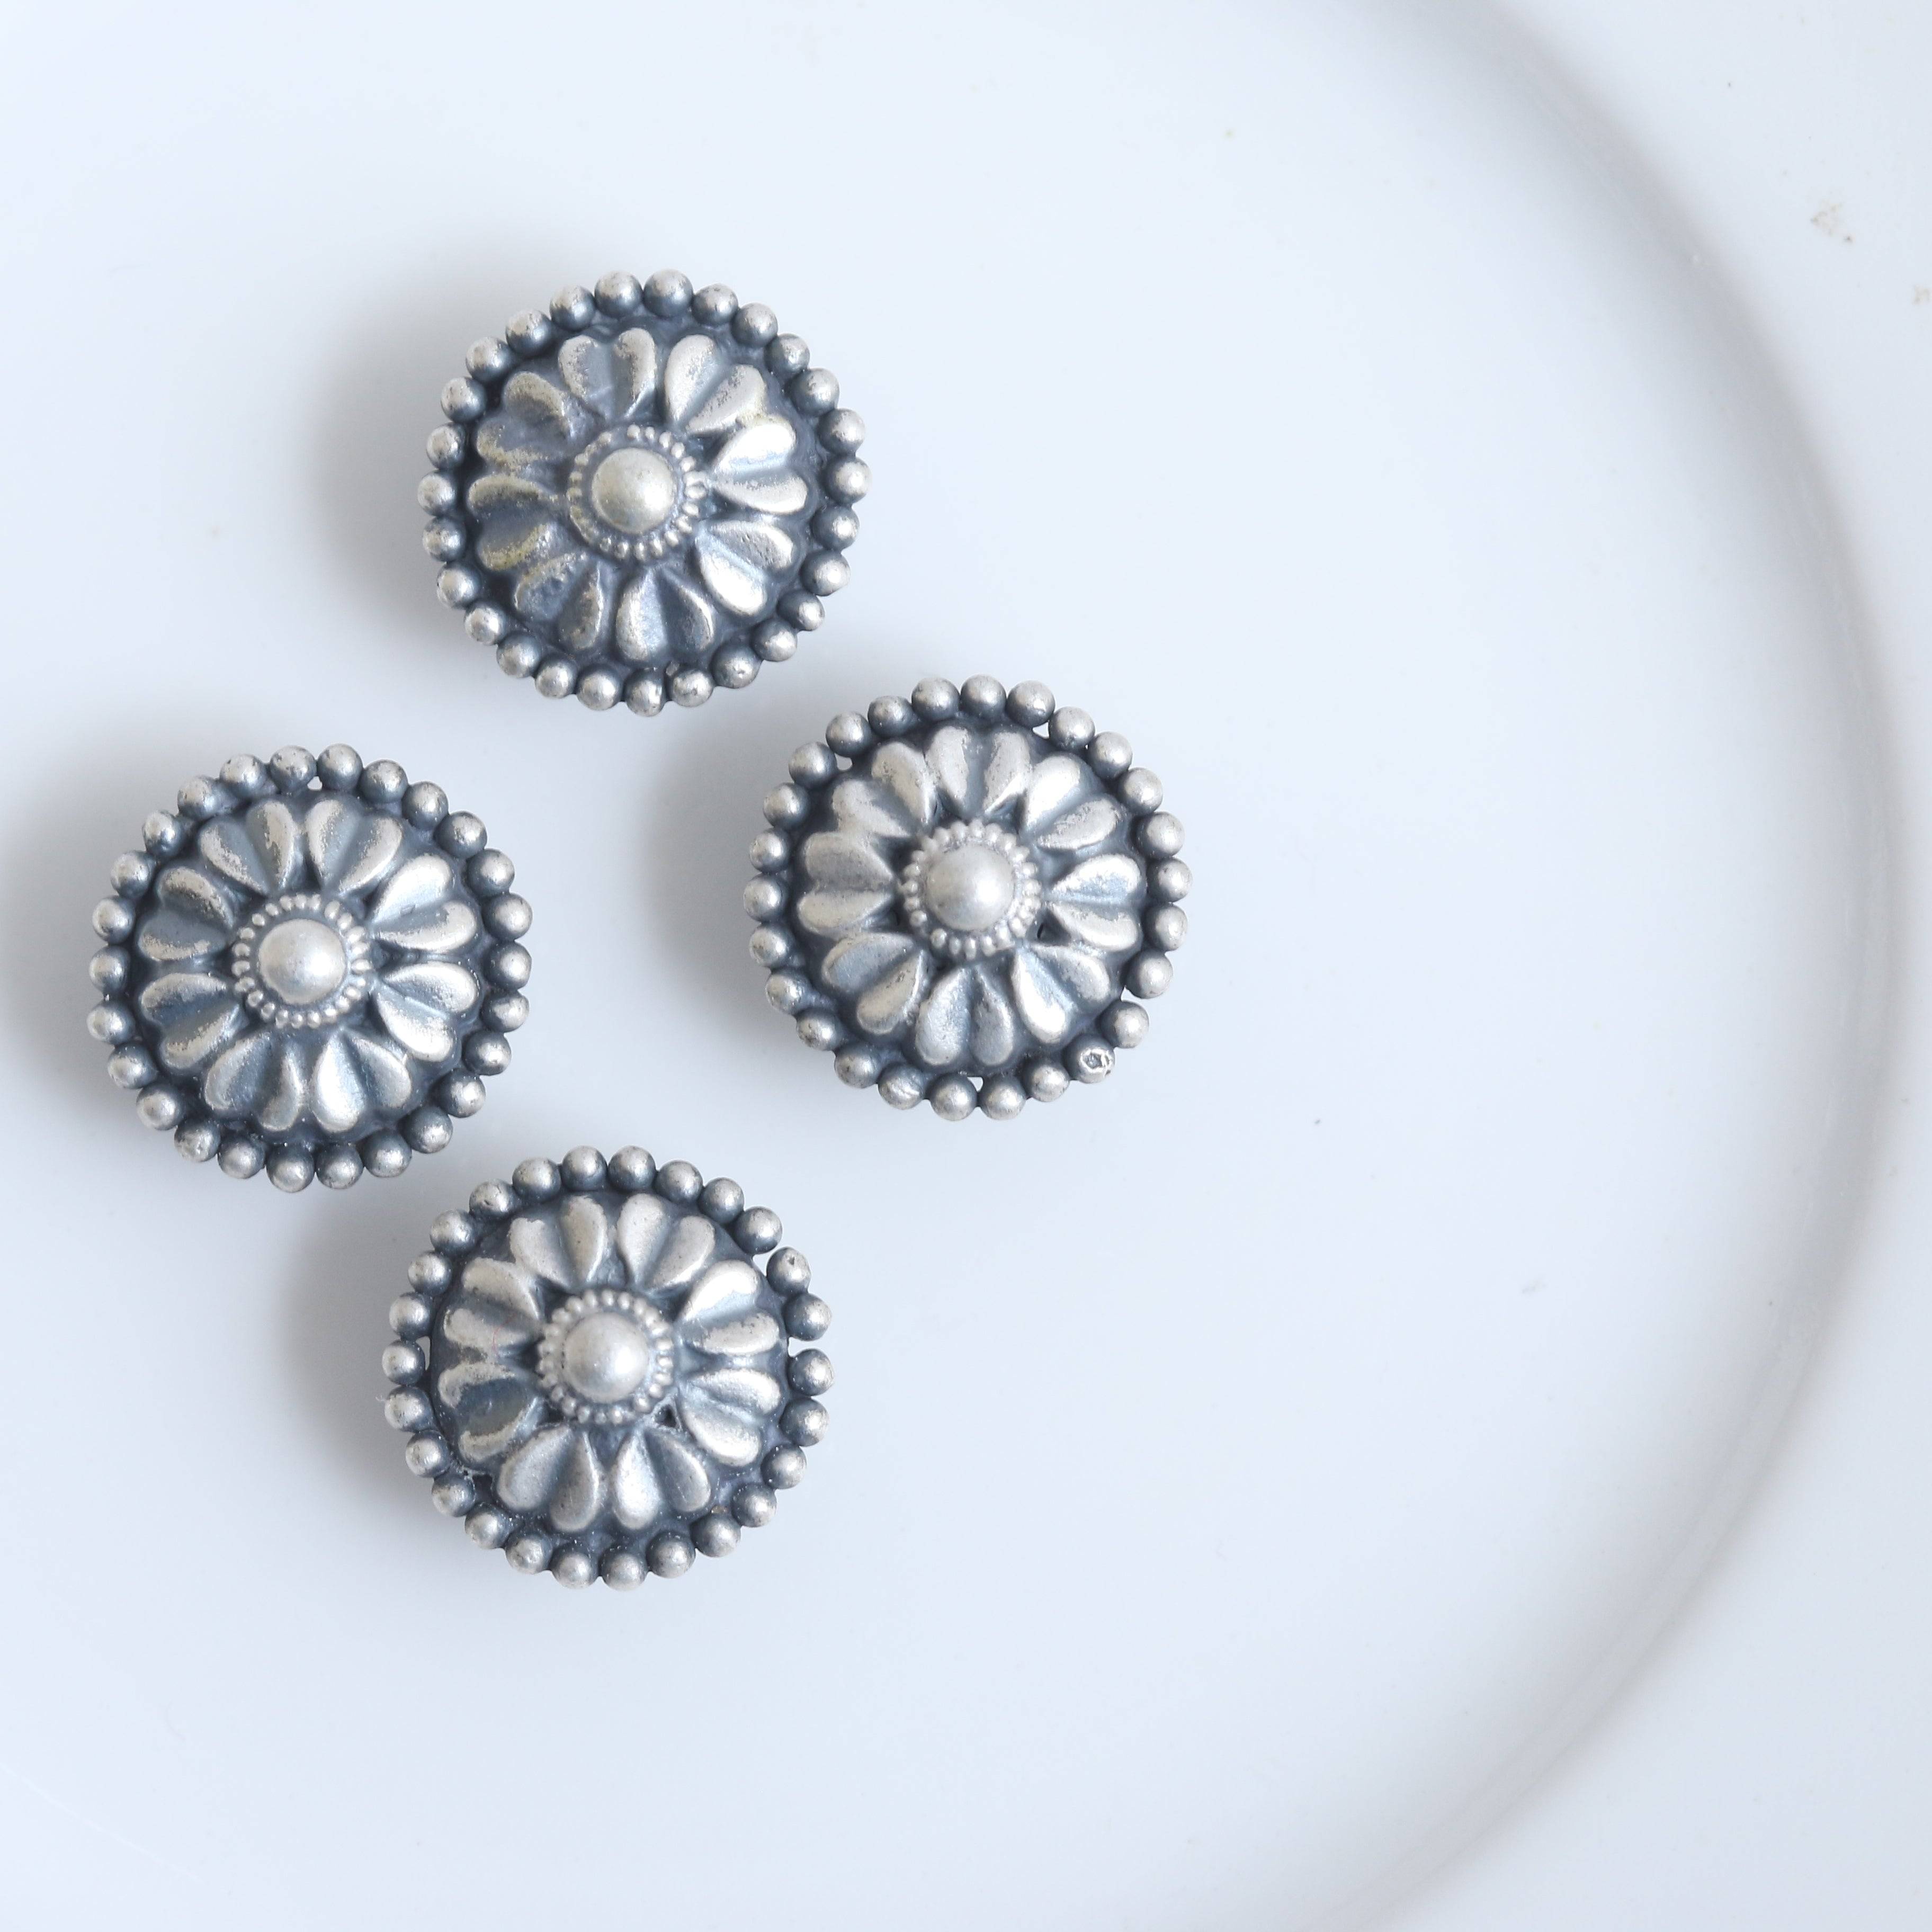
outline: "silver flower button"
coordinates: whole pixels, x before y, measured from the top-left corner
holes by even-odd
[[[316,757],[291,747],[266,762],[244,756],[182,788],[176,812],[150,816],[141,850],[117,860],[94,925],[106,945],[92,963],[100,1001],[88,1018],[94,1036],[112,1048],[110,1076],[137,1093],[140,1116],[155,1129],[172,1129],[181,1152],[244,1178],[262,1169],[284,1190],[401,1172],[412,1154],[446,1144],[452,1120],[482,1106],[484,1077],[508,1065],[507,1034],[526,1016],[528,904],[508,890],[514,870],[471,814],[450,812],[441,790],[338,745]]]
[[[780,334],[771,310],[667,272],[644,282],[619,273],[512,320],[502,340],[479,342],[442,398],[448,422],[428,440],[434,471],[421,485],[427,549],[442,566],[439,590],[511,675],[533,677],[539,692],[608,710],[621,698],[644,715],[750,682],[762,662],[782,661],[824,617],[823,599],[843,586],[869,472],[856,456],[864,427],[798,337]]]
[[[1006,691],[991,677],[956,686],[940,680],[832,721],[824,740],[794,754],[790,781],[770,795],[751,860],[760,875],[746,890],[754,958],[769,970],[768,994],[808,1046],[834,1051],[839,1076],[905,1108],[926,1100],[944,1118],[963,1119],[976,1108],[998,1119],[1111,1072],[1116,1049],[1138,1045],[1148,1029],[1143,1000],[1165,992],[1186,922],[1178,903],[1190,886],[1179,820],[1162,809],[1160,781],[1132,762],[1129,744],[1033,682]]]
[[[520,1165],[511,1181],[479,1186],[465,1213],[442,1216],[391,1316],[396,1340],[384,1354],[388,1420],[409,1435],[408,1466],[433,1481],[432,1500],[484,1548],[503,1548],[513,1568],[580,1587],[598,1579],[622,1588],[687,1570],[697,1553],[721,1557],[776,1512],[777,1493],[802,1479],[806,1448],[824,1436],[831,1366],[820,1351],[789,1344],[822,1336],[831,1318],[796,1250],[777,1248],[782,1230],[770,1210],[746,1207],[741,1189],[629,1148],[606,1160],[592,1148]]]

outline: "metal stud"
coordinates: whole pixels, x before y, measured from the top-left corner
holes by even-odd
[[[764,808],[770,829],[754,840],[746,909],[758,926],[751,950],[767,974],[767,995],[809,1046],[832,1052],[839,1078],[904,1109],[926,1101],[944,1119],[1012,1118],[1025,1105],[1107,1077],[1118,1050],[1138,1045],[1148,1030],[1144,999],[1166,991],[1186,921],[1177,902],[1190,886],[1179,820],[1164,810],[1160,780],[1133,763],[1129,743],[1033,682],[1006,688],[981,676],[958,686],[938,679],[831,721],[823,742],[802,747]]]
[[[602,1580],[619,1589],[683,1574],[699,1554],[721,1558],[775,1514],[777,1490],[795,1486],[804,1473],[802,1448],[823,1437],[831,1364],[816,1347],[792,1348],[823,1334],[830,1315],[771,1210],[747,1206],[737,1185],[628,1147],[608,1158],[581,1147],[558,1162],[536,1159],[473,1192],[467,1211],[441,1216],[390,1314],[395,1340],[383,1354],[388,1421],[407,1436],[407,1466],[432,1481],[432,1503],[464,1520],[470,1539],[529,1574],[545,1569],[569,1587]]]
[[[117,860],[93,924],[106,944],[90,968],[100,1002],[89,1015],[90,1031],[110,1048],[110,1077],[134,1092],[141,1119],[172,1132],[181,1153],[244,1179],[266,1168],[278,1188],[348,1187],[365,1171],[389,1178],[448,1142],[452,1117],[473,1114],[483,1103],[482,1081],[508,1066],[508,1034],[526,1018],[530,907],[508,890],[514,868],[487,844],[484,824],[386,760],[368,764],[340,744],[315,757],[292,746],[266,761],[244,755],[182,788],[176,809],[147,819],[142,850]]]

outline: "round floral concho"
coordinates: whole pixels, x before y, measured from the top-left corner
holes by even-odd
[[[472,814],[450,812],[441,789],[338,745],[317,757],[290,747],[267,761],[244,756],[182,789],[176,811],[148,818],[141,850],[118,860],[94,925],[106,944],[91,968],[100,1000],[88,1019],[95,1037],[112,1048],[110,1076],[137,1094],[141,1118],[172,1132],[182,1153],[246,1178],[264,1168],[284,1190],[400,1173],[415,1151],[436,1151],[449,1139],[452,1117],[473,1114],[484,1101],[482,1079],[508,1065],[508,1034],[525,1019],[529,905],[509,890],[514,870]]]
[[[716,285],[695,292],[682,274],[664,272],[644,283],[620,273],[512,320],[503,339],[480,341],[442,398],[448,423],[428,440],[434,471],[421,485],[427,549],[443,565],[439,590],[512,676],[533,677],[540,692],[608,710],[621,698],[643,715],[750,682],[762,662],[784,660],[824,619],[823,599],[843,586],[869,471],[856,455],[864,427],[799,337],[779,334],[772,311]]]
[[[409,1466],[433,1482],[432,1499],[482,1547],[504,1549],[513,1567],[580,1586],[601,1577],[618,1588],[683,1573],[697,1552],[722,1556],[776,1511],[776,1493],[802,1479],[805,1448],[823,1436],[831,1366],[819,1350],[790,1346],[824,1334],[830,1311],[810,1290],[810,1270],[769,1209],[746,1207],[737,1184],[628,1148],[609,1159],[581,1148],[557,1162],[536,1159],[475,1192],[467,1212],[442,1216],[391,1316],[396,1340],[385,1354],[389,1421],[410,1435]]]
[[[1148,1028],[1143,999],[1165,992],[1186,922],[1177,903],[1189,886],[1179,820],[1161,809],[1162,788],[1152,772],[1132,766],[1129,743],[1032,682],[1006,691],[991,677],[973,677],[959,688],[940,680],[832,722],[824,742],[802,747],[764,808],[772,829],[754,840],[746,909],[758,925],[751,950],[769,971],[768,994],[808,1046],[834,1051],[838,1076],[905,1108],[926,1099],[944,1118],[1012,1117],[1029,1097],[1046,1100],[1111,1072],[1116,1049],[1138,1044]]]

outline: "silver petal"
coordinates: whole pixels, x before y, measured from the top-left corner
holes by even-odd
[[[804,509],[809,500],[809,488],[803,478],[788,469],[730,478],[713,477],[712,490],[716,496],[744,508],[774,516],[790,515]]]
[[[270,1064],[262,1094],[255,1105],[256,1118],[267,1131],[279,1133],[290,1130],[302,1116],[308,1102],[308,1076],[302,1050],[292,1039],[275,1038],[272,1048]]]
[[[782,526],[731,518],[700,524],[692,539],[698,571],[707,590],[725,608],[742,617],[762,615],[774,594],[770,577],[787,571],[796,556],[796,544]]]
[[[1004,1066],[1015,1055],[1018,1045],[1016,1024],[1011,1005],[989,974],[981,974],[974,1002],[973,1050],[975,1058],[985,1067]]]
[[[190,866],[175,865],[162,873],[156,886],[157,896],[163,905],[203,924],[227,931],[232,929],[235,917],[234,908],[226,892],[207,874]]]
[[[436,1010],[398,996],[386,983],[379,982],[372,992],[371,1004],[392,1036],[406,1054],[428,1064],[437,1064],[454,1052],[457,1039],[446,1015]]]
[[[159,1058],[171,1071],[185,1073],[200,1066],[236,1036],[244,1023],[241,1006],[231,998],[219,1006],[178,1015],[161,1036]]]
[[[423,953],[446,953],[459,950],[476,937],[479,928],[477,915],[470,906],[454,898],[441,905],[390,922],[382,928],[381,937],[391,946]]]
[[[459,1456],[472,1466],[488,1468],[506,1454],[526,1435],[543,1412],[543,1404],[525,1378],[506,1377],[486,1393],[481,1391],[463,1406],[455,1444]]]
[[[706,1270],[687,1297],[678,1318],[681,1328],[727,1318],[736,1318],[754,1307],[761,1279],[754,1268],[747,1262],[735,1257],[721,1261]]]
[[[938,812],[938,794],[934,776],[924,757],[904,743],[890,742],[879,748],[872,760],[870,776],[898,802],[916,830],[922,832],[930,829]]]
[[[729,438],[712,460],[711,472],[715,483],[728,478],[742,478],[784,464],[796,448],[796,434],[791,424],[779,416],[760,416]]]
[[[650,1285],[656,1290],[683,1286],[697,1278],[711,1264],[717,1248],[717,1235],[713,1225],[702,1215],[686,1214],[679,1220],[651,1272]]]
[[[1106,966],[1088,951],[1078,948],[1052,945],[1038,945],[1031,949],[1034,956],[1048,967],[1084,1006],[1096,1008],[1111,997],[1114,988],[1112,976]]]
[[[807,838],[800,850],[805,872],[814,883],[823,886],[857,890],[883,890],[892,886],[894,871],[879,851],[863,835],[842,832],[818,832]]]
[[[672,428],[680,428],[724,374],[727,359],[708,335],[696,333],[685,335],[674,344],[664,358],[663,400],[664,419]]]
[[[658,1480],[636,1433],[625,1437],[612,1460],[608,1478],[610,1505],[614,1517],[627,1529],[638,1530],[656,1520],[664,1511],[664,1502]]]
[[[488,570],[504,572],[521,572],[556,555],[570,541],[560,524],[548,507],[519,506],[494,512],[485,518],[472,546],[476,559]]]
[[[1021,830],[1029,832],[1057,817],[1086,788],[1089,769],[1078,760],[1060,753],[1044,758],[1034,770],[1019,814],[1018,822]]]
[[[558,374],[570,394],[598,416],[608,419],[614,412],[615,381],[610,347],[592,336],[578,335],[568,340],[557,353]]]
[[[543,1324],[543,1308],[531,1271],[495,1258],[477,1258],[467,1263],[461,1276],[462,1287],[473,1299],[490,1304],[522,1339],[532,1338]]]
[[[434,1010],[454,1016],[465,1016],[476,1007],[482,998],[482,990],[474,976],[464,967],[442,961],[417,961],[388,970],[382,976],[392,992]]]
[[[542,482],[526,476],[490,472],[480,476],[470,484],[465,499],[470,513],[480,517],[512,507],[540,508],[556,511],[562,507],[556,494]]]
[[[970,818],[978,814],[980,793],[978,766],[980,742],[976,734],[960,724],[945,725],[934,734],[926,751],[926,760],[946,801],[958,815]]]
[[[860,933],[838,942],[828,950],[820,970],[824,982],[834,992],[849,994],[860,993],[876,984],[916,948],[917,942],[902,933],[886,932]]]
[[[402,849],[404,836],[399,821],[386,814],[371,813],[349,800],[332,796],[317,802],[307,813],[303,832],[311,863],[322,889],[332,892],[360,893],[388,876]]]
[[[257,851],[241,824],[231,819],[219,818],[203,824],[196,842],[200,857],[218,873],[245,889],[266,896],[278,889],[273,884]]]
[[[1075,1006],[1064,986],[1036,960],[1031,949],[1022,947],[1014,952],[1010,971],[1014,1007],[1021,1022],[1034,1037],[1048,1046],[1063,1043],[1072,1032],[1076,1017]]]
[[[936,1067],[950,1066],[964,1057],[971,1034],[973,974],[969,968],[957,968],[944,975],[920,1010],[913,1042],[916,1054],[926,1066]]]
[[[546,1216],[521,1217],[512,1222],[507,1240],[513,1259],[525,1272],[553,1286],[572,1291],[584,1286],[572,1274],[557,1229],[553,1220]]]
[[[550,1521],[560,1530],[570,1534],[587,1528],[602,1510],[605,1487],[602,1472],[586,1436],[574,1431],[561,1460],[548,1511]]]
[[[470,1298],[458,1300],[446,1309],[440,1321],[442,1335],[454,1346],[472,1349],[494,1358],[527,1342],[536,1332],[493,1304]]]
[[[710,435],[760,417],[767,403],[766,380],[763,371],[749,364],[737,362],[717,385],[704,403],[690,416],[683,426],[687,434],[700,436]],[[780,418],[765,418],[778,422],[788,433],[791,426]]]
[[[204,959],[220,950],[226,943],[227,934],[203,921],[168,908],[152,914],[141,926],[136,939],[136,949],[148,959],[160,964],[184,964]]]
[[[1117,802],[1103,795],[1088,798],[1064,813],[1034,835],[1035,843],[1042,849],[1054,851],[1071,851],[1100,843],[1114,833],[1123,823],[1125,815]]]
[[[356,1029],[350,1029],[344,1034],[355,1054],[366,1086],[380,1106],[391,1110],[400,1110],[409,1103],[414,1093],[414,1081],[406,1059],[388,1045]]]
[[[762,1354],[778,1345],[783,1333],[776,1318],[766,1311],[755,1310],[746,1315],[718,1318],[708,1322],[691,1323],[688,1317],[683,1324],[686,1336],[693,1346],[706,1353],[721,1355]]]
[[[280,800],[268,800],[255,805],[246,815],[244,823],[260,856],[272,890],[277,893],[289,891],[297,884],[302,872],[304,853],[302,829],[292,810]]]
[[[620,333],[612,346],[616,410],[620,416],[628,418],[656,389],[658,360],[656,340],[647,330],[634,328]]]
[[[316,1121],[326,1132],[347,1134],[362,1121],[367,1112],[368,1097],[358,1068],[344,1036],[338,1032],[328,1038],[316,1058],[311,1078],[310,1106]]]
[[[796,902],[795,911],[799,923],[811,933],[822,938],[842,936],[860,929],[866,920],[884,910],[890,903],[891,894],[883,892],[868,892],[819,889],[806,891]]]
[[[766,1370],[742,1366],[702,1372],[693,1378],[692,1385],[718,1402],[762,1416],[773,1414],[784,1404],[784,1390],[776,1377]]]
[[[748,1466],[757,1460],[763,1447],[763,1430],[744,1419],[737,1412],[715,1402],[695,1389],[682,1390],[679,1399],[680,1416],[687,1431],[704,1450],[720,1463],[733,1468]]]
[[[594,566],[585,573],[556,618],[558,640],[568,650],[581,652],[591,650],[601,640],[610,616],[610,602],[602,569]]]
[[[608,1214],[600,1202],[582,1196],[572,1196],[565,1201],[559,1213],[560,1231],[565,1250],[576,1280],[586,1286],[598,1285],[612,1256],[611,1228]]]
[[[988,818],[1000,813],[1026,789],[1034,772],[1034,741],[1022,733],[1007,731],[998,734],[992,741],[987,754],[981,813]]]
[[[845,778],[833,788],[831,800],[834,818],[841,829],[879,838],[904,841],[914,836],[914,829],[902,806],[894,796],[861,776]]]
[[[532,1512],[548,1503],[560,1474],[566,1453],[576,1431],[568,1424],[554,1424],[538,1430],[506,1460],[495,1484],[500,1499],[514,1510]]]
[[[660,1199],[650,1195],[635,1195],[627,1200],[620,1214],[616,1241],[630,1282],[634,1287],[645,1285],[651,1264],[656,1258],[672,1218],[672,1210]]]
[[[493,1358],[479,1359],[471,1358],[439,1371],[436,1378],[436,1397],[447,1406],[458,1406],[480,1390],[491,1389],[518,1372],[513,1366]]]
[[[394,872],[369,910],[367,922],[372,931],[380,932],[394,922],[433,907],[447,898],[454,886],[454,873],[448,860],[438,852],[422,852],[413,856]]]
[[[1055,882],[1047,895],[1052,901],[1071,901],[1106,908],[1115,908],[1138,899],[1144,887],[1144,874],[1136,860],[1124,853],[1101,854],[1079,862]]]
[[[917,1006],[928,982],[931,968],[930,956],[922,948],[858,998],[854,1016],[860,1030],[876,1036],[889,1034],[904,1024]]]
[[[547,622],[554,620],[589,562],[587,554],[574,546],[564,553],[537,564],[518,578],[511,599],[518,613],[530,620]]]
[[[209,1068],[202,1082],[202,1096],[210,1110],[218,1114],[243,1114],[252,1108],[269,1070],[274,1038],[266,1028],[248,1034],[224,1052]]]
[[[652,1427],[644,1432],[644,1438],[664,1497],[673,1510],[684,1515],[694,1515],[707,1505],[712,1493],[710,1469],[686,1443],[666,1430]]]
[[[512,472],[556,460],[568,448],[568,440],[548,428],[540,428],[517,417],[500,414],[484,418],[478,425],[475,440],[478,454],[501,470]]]
[[[562,443],[574,438],[578,420],[566,391],[534,371],[524,369],[512,375],[505,386],[502,396],[506,409],[547,436]]]
[[[1101,952],[1125,952],[1138,946],[1142,936],[1141,922],[1132,913],[1055,902],[1048,907],[1051,916],[1071,939]]]
[[[176,1024],[204,1010],[212,1001],[232,998],[232,988],[226,978],[205,973],[171,971],[158,976],[142,989],[136,1004],[146,1018],[164,1026]]]

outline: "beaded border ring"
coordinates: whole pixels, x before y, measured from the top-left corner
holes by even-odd
[[[1190,885],[1180,820],[1162,809],[1162,787],[1118,734],[1098,731],[1087,712],[1058,706],[1046,686],[974,676],[959,687],[939,679],[831,721],[824,740],[793,754],[790,780],[770,794],[750,859],[759,876],[745,892],[754,959],[768,969],[767,995],[810,1047],[833,1052],[838,1077],[905,1109],[926,1100],[944,1118],[1012,1118],[1028,1099],[1057,1099],[1071,1081],[1096,1083],[1112,1071],[1116,1049],[1138,1046],[1148,1030],[1146,1010],[1123,994],[1150,999],[1166,991],[1187,920],[1177,903]]]
[[[791,1347],[826,1332],[831,1311],[810,1289],[810,1270],[770,1209],[747,1207],[737,1184],[629,1147],[609,1157],[580,1147],[557,1162],[536,1158],[474,1192],[467,1211],[441,1215],[390,1315],[395,1340],[383,1354],[387,1420],[408,1435],[407,1466],[432,1482],[431,1501],[483,1549],[503,1549],[512,1568],[583,1588],[598,1578],[620,1589],[686,1572],[698,1553],[722,1557],[776,1513],[777,1492],[802,1480],[806,1448],[823,1438],[832,1366],[818,1348]]]
[[[442,566],[438,592],[512,676],[532,677],[540,693],[608,711],[621,699],[641,715],[704,702],[716,687],[742,688],[824,621],[824,599],[844,586],[870,470],[856,456],[865,427],[800,337],[780,333],[772,310],[667,270],[645,281],[617,272],[512,320],[503,338],[480,340],[441,398],[447,421],[428,440],[433,471],[418,488],[427,550]]]
[[[263,1169],[284,1192],[401,1173],[415,1151],[436,1152],[449,1141],[452,1117],[475,1114],[485,1098],[482,1081],[510,1064],[507,1038],[527,1016],[529,904],[510,891],[514,868],[472,814],[451,812],[442,790],[338,744],[316,757],[293,746],[264,761],[243,755],[182,788],[176,812],[152,814],[142,827],[143,849],[117,860],[92,925],[104,944],[89,968],[100,1000],[88,1017],[93,1036],[112,1049],[107,1070],[152,1128],[171,1130],[182,1154],[244,1179]]]

